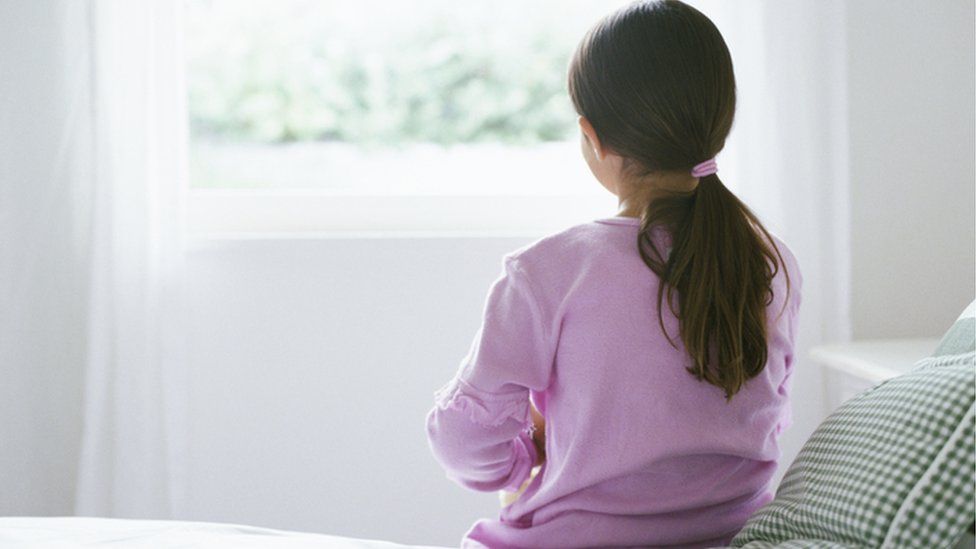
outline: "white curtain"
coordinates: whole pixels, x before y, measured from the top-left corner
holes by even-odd
[[[182,333],[183,194],[187,175],[187,121],[181,34],[181,2],[134,2],[130,0],[90,0],[88,11],[92,58],[90,80],[78,84],[93,86],[92,109],[90,150],[93,158],[90,193],[84,197],[91,205],[88,341],[82,441],[77,490],[76,513],[86,515],[138,517],[171,517],[176,513],[183,479],[184,399]]]
[[[0,434],[0,514],[71,514],[163,518],[176,515],[182,497],[185,420],[182,337],[182,209],[187,167],[187,131],[180,29],[182,2],[111,0],[64,1],[0,2],[0,91],[0,190],[2,313],[0,360],[3,370]]]

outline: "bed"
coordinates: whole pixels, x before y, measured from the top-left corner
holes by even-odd
[[[218,548],[315,549],[387,549],[416,548],[436,549],[429,546],[412,546],[383,541],[287,531],[233,524],[159,520],[144,520],[74,517],[0,517],[0,548],[37,549],[44,548],[97,547],[154,548],[179,547],[189,549]]]

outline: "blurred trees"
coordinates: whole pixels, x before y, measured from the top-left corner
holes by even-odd
[[[368,1],[355,12],[345,4],[304,0],[251,1],[229,0],[187,0],[189,89],[192,132],[196,137],[274,143],[311,140],[387,146],[421,142],[442,144],[492,142],[525,144],[568,139],[575,129],[575,116],[565,90],[566,67],[580,33],[555,23],[559,1],[537,2],[535,12],[520,13],[515,24],[505,23],[504,14],[470,8],[482,4],[490,11],[494,2],[420,2],[417,9],[391,14],[371,13]],[[385,3],[371,4],[376,11]]]

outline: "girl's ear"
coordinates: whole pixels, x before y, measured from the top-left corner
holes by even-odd
[[[579,116],[578,121],[582,132],[593,149],[594,155],[598,160],[603,161],[606,155],[602,145],[593,127],[589,121],[585,116]]]

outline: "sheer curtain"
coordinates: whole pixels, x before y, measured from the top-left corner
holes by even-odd
[[[39,0],[35,2],[0,2],[0,324],[0,500],[0,514],[71,514],[156,517],[173,516],[181,494],[184,429],[181,341],[182,206],[186,175],[186,121],[180,29],[181,2],[113,0]]]
[[[183,243],[181,226],[187,163],[187,116],[183,82],[180,1],[90,0],[87,14],[92,71],[76,84],[91,87],[93,102],[77,108],[91,108],[90,142],[72,143],[90,152],[92,160],[88,192],[79,198],[91,207],[90,227],[85,237],[89,248],[89,299],[82,440],[75,512],[84,515],[136,517],[173,517],[181,494],[184,451],[184,395],[181,324]]]

